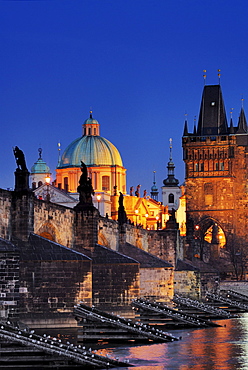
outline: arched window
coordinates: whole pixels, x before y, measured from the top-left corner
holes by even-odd
[[[68,181],[68,177],[65,177],[64,180],[64,189],[67,193],[68,192],[69,186]]]
[[[174,194],[170,193],[168,197],[168,203],[174,203]]]
[[[32,182],[32,189],[34,190],[36,187],[36,182]]]
[[[102,190],[105,191],[109,191],[110,186],[109,182],[110,183],[109,179],[110,180],[109,176],[102,176]]]
[[[42,181],[39,181],[38,183],[38,187],[42,186]]]

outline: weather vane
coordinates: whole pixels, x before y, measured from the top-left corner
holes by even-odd
[[[204,69],[203,72],[204,72],[203,76],[204,80],[204,86],[206,82],[206,74],[207,70]]]
[[[220,74],[221,70],[220,69],[216,70],[218,71],[218,75],[219,83],[220,85],[220,81],[221,73]]]

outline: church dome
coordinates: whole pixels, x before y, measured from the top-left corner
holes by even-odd
[[[122,160],[119,152],[115,146],[111,142],[104,138],[99,136],[84,136],[73,141],[65,150],[62,156],[59,164],[57,168],[71,167],[81,167],[81,160],[88,166],[123,166]]]
[[[41,156],[42,150],[43,149],[39,148],[39,157],[38,159],[31,168],[31,174],[48,174],[50,173],[50,169],[49,166],[47,166],[46,162],[43,160]]]
[[[61,158],[57,167],[58,169],[62,168],[75,167],[81,167],[81,161],[83,161],[86,165],[90,167],[105,166],[119,166],[123,167],[122,159],[118,150],[111,142],[104,138],[99,135],[99,124],[97,120],[92,118],[92,111],[90,117],[84,122],[83,127],[83,136],[74,140],[65,150]]]

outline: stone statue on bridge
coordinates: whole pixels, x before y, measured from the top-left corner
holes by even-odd
[[[13,148],[13,152],[16,160],[17,167],[15,173],[15,188],[14,190],[18,192],[25,192],[29,191],[29,172],[26,165],[25,157],[23,151],[16,146]]]
[[[26,171],[27,171],[26,163],[25,161],[25,157],[23,151],[16,146],[13,149],[14,155],[16,160],[17,168],[17,170]]]
[[[82,206],[87,206],[85,205],[91,206],[93,205],[92,196],[93,194],[94,196],[94,190],[92,186],[91,179],[88,177],[87,168],[84,162],[81,161],[81,169],[82,173],[79,181],[79,185],[77,188],[77,190],[79,194],[79,204],[75,207]]]

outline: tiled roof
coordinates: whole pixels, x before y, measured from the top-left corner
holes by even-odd
[[[9,252],[14,251],[12,252],[16,251],[19,251],[19,248],[17,247],[9,241],[8,241],[4,239],[0,238],[0,250],[1,252],[3,251],[7,251]]]
[[[85,249],[82,250],[84,254],[88,255],[92,260],[94,264],[140,264],[137,260],[125,255],[121,253],[100,245],[96,245],[92,251]]]
[[[26,243],[24,247],[23,246],[21,255],[23,260],[41,260],[45,261],[56,260],[90,260],[90,258],[78,252],[59,244],[44,238],[38,235],[34,234],[30,234],[29,240],[27,245]]]
[[[127,244],[121,246],[119,249],[120,252],[132,258],[134,258],[140,263],[140,267],[143,268],[156,268],[154,267],[161,268],[166,268],[171,267],[173,266],[169,263],[149,253],[148,253],[141,249],[128,243],[125,243]]]

